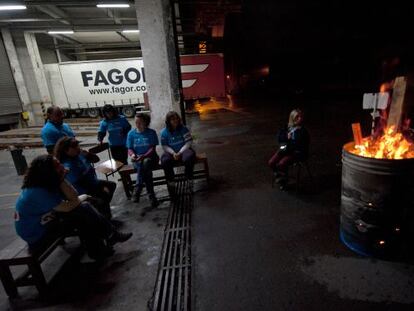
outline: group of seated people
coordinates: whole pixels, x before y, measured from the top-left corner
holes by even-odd
[[[63,234],[77,231],[91,258],[99,259],[113,254],[113,244],[128,240],[133,234],[117,230],[117,224],[112,218],[110,204],[116,188],[116,182],[99,179],[92,164],[99,161],[98,156],[80,148],[79,142],[70,126],[63,122],[64,115],[60,108],[53,106],[47,110],[47,121],[41,132],[42,139],[48,154],[36,157],[31,163],[25,176],[21,192],[16,203],[15,225],[18,235],[27,242],[32,252],[48,245],[50,241]],[[110,105],[106,105],[103,110],[104,118],[100,123],[97,140],[102,143],[107,133],[112,157],[116,160],[126,164],[129,157],[138,173],[137,181],[134,193],[134,201],[138,203],[144,184],[147,190],[152,206],[157,206],[158,202],[154,192],[152,170],[159,160],[156,149],[159,142],[157,133],[150,127],[150,116],[139,112],[135,118],[136,128],[132,129],[126,118],[118,113],[117,109]],[[191,132],[182,124],[179,114],[175,112],[169,112],[166,117],[166,126],[161,132],[161,143],[164,153],[161,157],[161,164],[165,172],[169,192],[174,186],[174,170],[175,162],[180,161],[185,165],[185,177],[191,180],[196,156],[191,146],[192,140]]]

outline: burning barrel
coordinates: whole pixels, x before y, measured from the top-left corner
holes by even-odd
[[[366,146],[355,146],[354,142],[344,145],[342,157],[343,166],[342,171],[342,184],[340,230],[341,239],[349,248],[363,255],[376,256],[392,256],[392,252],[400,248],[403,243],[411,242],[412,235],[414,228],[414,158],[411,153],[412,149],[411,145],[403,153],[391,156],[386,152],[380,153],[380,149],[385,147],[378,142],[369,146],[368,139],[364,139]],[[399,143],[389,148],[396,148]]]

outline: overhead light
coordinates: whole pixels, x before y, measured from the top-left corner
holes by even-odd
[[[102,4],[97,4],[97,7],[100,8],[129,8],[130,6],[129,4],[113,3],[100,3]]]
[[[53,31],[48,31],[48,34],[74,34],[74,31],[72,30],[57,30]]]
[[[122,33],[138,33],[141,31],[137,29],[125,29],[127,30],[123,30]]]
[[[0,11],[9,10],[24,10],[28,8],[24,5],[0,5]]]

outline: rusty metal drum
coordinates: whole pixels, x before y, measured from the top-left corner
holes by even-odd
[[[350,248],[360,254],[371,256],[388,256],[400,248],[402,244],[411,241],[414,230],[414,159],[404,159],[398,160],[367,158],[349,152],[354,146],[353,142],[343,146],[342,161],[342,181],[340,227],[341,240]]]

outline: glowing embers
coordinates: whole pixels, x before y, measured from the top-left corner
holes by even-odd
[[[405,139],[402,133],[394,131],[396,127],[392,126],[385,129],[384,134],[380,137],[376,139],[369,137],[362,140],[361,144],[356,145],[348,151],[354,154],[365,157],[381,159],[401,159],[414,158],[414,144]]]

